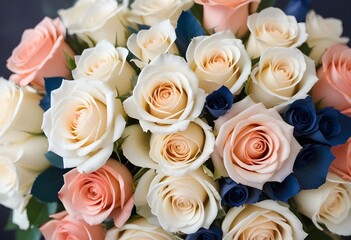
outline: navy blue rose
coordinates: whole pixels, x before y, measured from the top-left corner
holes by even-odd
[[[184,239],[187,240],[221,240],[223,234],[221,229],[216,225],[211,225],[209,229],[201,228],[196,232],[192,234],[186,235],[188,236]]]
[[[263,187],[263,192],[270,198],[274,200],[276,200],[286,202],[292,197],[296,195],[300,190],[300,186],[298,181],[294,174],[290,174],[281,182],[267,182]]]
[[[246,203],[255,203],[259,200],[261,193],[262,192],[258,189],[239,184],[235,182],[230,178],[226,178],[225,177],[224,182],[221,186],[221,189],[220,194],[222,198],[222,203],[231,207],[240,206]]]
[[[346,142],[351,135],[351,118],[346,115],[342,114],[339,110],[329,107],[317,111],[318,125],[318,130],[307,136],[311,139],[320,143],[326,144],[330,146],[334,146],[342,144]]]
[[[234,96],[233,95],[227,87],[223,86],[222,87],[215,91],[214,91],[206,97],[206,100],[205,107],[209,114],[215,118],[217,118],[220,116],[224,115],[232,106],[234,100]]]
[[[294,15],[298,22],[302,22],[305,21],[306,16],[307,12],[311,9],[311,4],[312,0],[290,0],[286,6],[284,10],[287,15]]]
[[[318,144],[305,144],[302,149],[297,156],[294,164],[293,171],[295,175],[299,182],[301,189],[306,190],[311,189],[315,189],[325,183],[326,178],[330,164],[335,158],[330,150],[329,146]]]
[[[284,114],[283,118],[286,122],[294,127],[294,136],[302,136],[310,134],[318,129],[318,124],[316,112],[312,98],[308,96],[307,98],[297,100],[292,103]]]
[[[62,77],[51,77],[49,78],[44,78],[46,94],[45,95],[40,102],[40,107],[45,111],[49,109],[51,105],[51,92],[56,89],[58,89],[61,85],[64,78]]]

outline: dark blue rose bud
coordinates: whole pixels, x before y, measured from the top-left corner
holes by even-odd
[[[294,164],[293,171],[295,175],[299,182],[300,186],[302,190],[315,189],[319,187],[325,183],[326,178],[330,164],[335,158],[330,150],[329,146],[318,144],[305,144],[302,149],[297,156]]]
[[[196,232],[192,234],[186,235],[188,236],[184,239],[187,240],[221,240],[223,234],[221,229],[216,225],[211,225],[209,229],[201,228]]]
[[[235,182],[230,178],[226,178],[224,181],[223,186],[222,184],[220,193],[222,198],[222,204],[225,204],[231,207],[240,206],[246,203],[255,203],[259,200],[261,193],[262,192],[258,189],[239,184]]]
[[[205,107],[209,113],[209,114],[215,118],[217,118],[225,114],[232,106],[234,100],[234,96],[233,95],[227,87],[223,86],[222,87],[215,91],[214,91],[206,97],[206,100]]]
[[[298,22],[302,22],[305,21],[306,16],[307,12],[311,9],[311,4],[312,0],[290,0],[286,6],[284,10],[287,15],[294,15]]]
[[[340,145],[346,142],[351,135],[351,118],[346,115],[342,114],[339,110],[329,107],[317,111],[318,125],[319,129],[307,137],[311,139],[320,143],[326,144],[332,146]]]
[[[307,98],[297,100],[292,103],[284,114],[284,120],[290,125],[294,126],[294,136],[302,136],[310,134],[318,129],[318,125],[316,111],[311,97],[308,96]]]
[[[45,86],[46,93],[40,102],[40,107],[45,111],[46,111],[50,108],[51,104],[51,92],[56,89],[60,87],[64,78],[62,77],[51,77],[49,78],[44,78]]]
[[[274,200],[276,200],[286,202],[292,197],[296,195],[300,190],[299,182],[298,181],[294,175],[295,174],[289,174],[281,183],[279,182],[267,182],[263,187],[263,192],[270,198]]]

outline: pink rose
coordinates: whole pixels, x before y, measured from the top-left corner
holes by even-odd
[[[317,73],[319,80],[312,89],[311,93],[312,97],[315,102],[320,102],[321,107],[331,106],[336,108],[346,115],[351,116],[351,49],[344,45],[338,44],[331,47],[325,52],[322,58],[322,66]]]
[[[211,30],[218,32],[230,29],[237,37],[241,37],[245,34],[248,29],[247,24],[247,17],[254,12],[256,12],[258,6],[261,0],[234,0],[230,1],[226,0],[195,0],[195,3],[203,5],[203,23],[206,29]]]
[[[116,227],[120,227],[127,221],[131,214],[132,209],[134,205],[133,192],[133,177],[127,168],[119,162],[113,159],[109,159],[105,165],[96,171],[87,174],[85,173],[80,173],[75,169],[72,170],[64,175],[64,184],[58,194],[60,199],[68,213],[74,217],[85,220],[89,224],[94,225],[99,224],[108,218],[113,218]]]
[[[276,181],[281,182],[291,173],[295,159],[301,147],[293,136],[293,127],[285,122],[274,108],[266,109],[262,103],[255,104],[249,96],[243,100],[234,104],[228,112],[215,121],[215,130],[218,134],[216,140],[214,152],[211,157],[215,168],[215,175],[228,176],[238,183],[257,188],[261,190],[265,182],[272,181]]]
[[[65,41],[65,28],[61,22],[57,17],[54,21],[46,16],[34,29],[29,29],[24,31],[20,44],[14,49],[11,56],[7,61],[7,68],[14,73],[8,79],[22,86],[30,84],[38,89],[43,90],[44,88],[44,81],[43,77],[49,77],[60,76],[69,78],[70,74],[70,71],[66,65],[65,52],[73,57],[74,54]]]
[[[336,174],[340,177],[348,181],[351,181],[351,138],[349,138],[347,142],[344,144],[330,148],[332,152],[335,157],[335,159],[332,163],[329,169],[332,172]]]
[[[94,225],[92,226],[85,222],[77,219],[68,214],[64,211],[51,216],[54,219],[46,223],[40,227],[40,230],[46,240],[62,240],[69,239],[90,240],[92,239],[97,240],[103,240],[105,237],[105,231],[103,225]]]

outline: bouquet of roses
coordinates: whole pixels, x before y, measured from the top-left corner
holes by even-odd
[[[53,19],[46,17],[35,27],[24,32],[21,41],[6,64],[13,74],[8,79],[0,78],[0,170],[0,204],[13,210],[7,229],[16,229],[18,239],[39,239],[42,235],[47,239],[238,239],[334,239],[351,234],[351,49],[346,45],[348,38],[342,37],[342,23],[338,19],[322,17],[309,8],[310,1],[290,1],[285,11],[275,7],[272,0],[134,0],[78,0],[72,7],[58,11],[59,18]]]

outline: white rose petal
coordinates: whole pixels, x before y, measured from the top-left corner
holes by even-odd
[[[332,173],[328,173],[327,179],[326,183],[321,186],[317,189],[309,190],[303,190],[293,198],[297,201],[299,211],[311,219],[317,228],[323,230],[321,225],[325,225],[329,231],[339,235],[344,235],[346,236],[351,235],[351,182],[346,181]]]
[[[169,133],[186,129],[190,122],[200,115],[205,101],[205,94],[203,90],[198,88],[198,80],[195,74],[191,71],[183,58],[169,54],[162,54],[151,62],[148,66],[143,69],[139,75],[137,83],[133,91],[133,95],[123,102],[124,108],[127,114],[133,118],[139,119],[140,124],[144,131],[150,131],[154,133]]]
[[[256,58],[260,56],[264,51],[270,47],[298,47],[302,45],[307,39],[308,35],[305,29],[305,23],[297,23],[295,16],[288,16],[279,8],[270,7],[262,10],[261,12],[252,14],[248,18],[248,27],[251,33],[246,47],[248,53],[251,58]]]
[[[234,94],[239,94],[251,71],[251,61],[240,39],[235,38],[232,32],[228,31],[219,32],[209,36],[202,36],[193,38],[187,50],[186,57],[191,69],[193,69],[199,78],[199,84],[200,88],[204,89],[206,93],[210,93],[224,85]]]
[[[18,137],[24,138],[28,137],[29,133],[40,133],[42,132],[40,127],[42,122],[43,110],[40,108],[39,103],[41,99],[41,96],[35,92],[32,88],[28,87],[20,87],[11,82],[8,81],[3,78],[0,78],[0,109],[1,107],[0,116],[0,136],[4,141],[5,137],[9,140],[7,141],[12,141],[12,138],[18,139]]]
[[[288,207],[281,205],[277,202],[272,200],[266,200],[255,204],[245,205],[239,207],[231,208],[228,212],[222,223],[223,237],[224,240],[235,239],[249,240],[250,239],[264,239],[287,240],[303,240],[307,235],[303,230],[302,225],[298,218],[290,211]]]
[[[104,165],[109,158],[113,150],[113,144],[122,134],[125,127],[124,111],[121,102],[117,97],[116,92],[111,89],[106,83],[99,81],[94,81],[82,79],[72,81],[64,80],[60,88],[52,92],[51,101],[51,108],[45,112],[42,127],[49,141],[49,150],[54,152],[63,158],[65,168],[76,167],[81,172],[92,172]]]
[[[163,53],[178,54],[178,50],[175,44],[176,36],[175,30],[168,19],[153,26],[147,30],[140,30],[137,34],[133,34],[128,38],[127,45],[128,49],[139,59],[132,59],[138,67],[141,68],[145,67],[148,63],[159,55]]]
[[[255,102],[261,102],[268,108],[275,107],[279,112],[283,111],[285,107],[295,100],[305,98],[318,79],[316,75],[316,71],[312,60],[306,56],[299,50],[295,48],[286,48],[274,47],[266,50],[261,57],[258,65],[252,70],[248,85],[247,92]]]
[[[123,21],[124,15],[128,6],[128,0],[123,0],[123,3],[121,4],[114,0],[78,0],[71,8],[58,10],[58,13],[64,25],[68,30],[69,34],[75,34],[91,46],[94,44],[91,39],[96,42],[104,39],[115,45],[121,46],[125,46],[126,40],[127,30]]]
[[[342,21],[338,19],[334,18],[323,18],[322,16],[318,15],[313,11],[310,11],[306,17],[306,30],[308,34],[308,38],[307,40],[308,46],[312,48],[311,53],[308,55],[317,63],[321,61],[321,57],[327,48],[335,44],[341,43],[346,44],[350,39],[346,37],[341,37],[343,32]]]
[[[128,51],[126,48],[118,47],[116,48],[110,43],[104,40],[98,42],[96,46],[92,48],[85,49],[80,56],[75,56],[75,61],[77,66],[72,72],[73,78],[75,79],[84,78],[90,80],[98,80],[106,82],[110,85],[112,89],[116,89],[119,96],[124,95],[131,91],[132,87],[131,80],[135,74],[133,69],[127,61]]]
[[[129,20],[138,24],[152,26],[164,20],[169,19],[174,27],[176,26],[179,17],[182,11],[186,11],[192,7],[194,3],[192,0],[135,0],[131,5]]]
[[[179,177],[170,176],[166,176],[162,174],[155,174],[152,169],[144,175],[140,180],[135,193],[136,205],[138,214],[144,217],[150,222],[157,220],[159,225],[167,231],[172,232],[180,231],[188,234],[196,232],[200,227],[209,228],[216,217],[219,207],[219,201],[220,197],[217,188],[216,183],[201,170],[203,169],[199,169],[191,174]],[[144,199],[148,199],[146,204]]]

